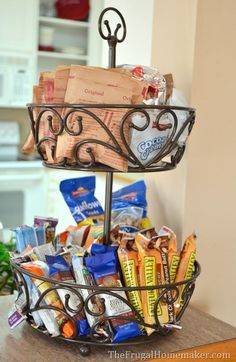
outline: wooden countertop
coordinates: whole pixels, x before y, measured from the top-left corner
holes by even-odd
[[[22,322],[19,326],[12,330],[8,327],[7,317],[13,301],[13,296],[5,296],[0,298],[0,362],[19,362],[23,361],[44,362],[63,362],[67,361],[72,362],[78,361],[97,362],[107,362],[113,360],[130,362],[140,360],[143,353],[150,354],[151,351],[163,353],[172,352],[220,341],[229,339],[236,338],[236,328],[233,327],[189,306],[182,319],[183,330],[175,331],[166,336],[158,336],[154,342],[134,346],[120,347],[113,349],[110,347],[92,347],[91,354],[87,357],[80,356],[78,349],[78,344],[72,343],[57,339],[48,337],[38,332],[29,326],[26,322]],[[123,359],[121,353],[125,354]]]
[[[180,362],[184,360],[194,359],[199,362],[203,362],[207,360],[211,360],[211,362],[218,362],[221,360],[236,361],[236,338],[233,339],[227,340],[204,345],[198,347],[194,347],[190,349],[183,350],[171,353],[169,357],[168,354],[165,359],[166,362]],[[147,361],[148,362],[159,362],[159,358],[155,358]]]

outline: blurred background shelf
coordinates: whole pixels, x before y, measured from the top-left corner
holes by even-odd
[[[39,19],[39,23],[55,26],[71,27],[76,28],[89,28],[90,26],[90,22],[86,21],[78,21],[66,19],[57,18],[55,17],[39,16],[38,21]]]
[[[57,59],[75,60],[79,61],[79,60],[83,61],[87,61],[88,60],[88,56],[86,55],[72,54],[57,52],[56,52],[38,51],[38,57],[46,58]]]

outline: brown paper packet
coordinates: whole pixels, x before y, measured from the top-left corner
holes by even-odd
[[[54,102],[54,85],[55,73],[53,72],[42,72],[40,76],[40,80],[39,83],[42,82],[43,91],[44,99],[45,103],[49,104]]]
[[[160,251],[154,248],[149,248],[149,246],[151,239],[146,238],[142,233],[138,233],[135,238],[135,243],[138,250],[139,260],[139,266],[140,286],[154,286],[164,284],[164,280],[163,267],[162,259]],[[152,289],[150,290],[142,290],[141,292],[143,308],[144,318],[145,322],[151,324],[155,324],[154,310],[154,306],[160,292],[160,290],[156,289]],[[166,303],[160,302],[158,305],[157,313],[160,323],[168,323],[169,319],[168,313],[168,309]],[[154,332],[154,329],[145,326],[148,335]]]
[[[70,70],[70,66],[64,65],[60,65],[58,66],[57,66],[55,71],[54,88],[54,92],[53,103],[64,103],[67,86]]]
[[[54,99],[54,80],[55,76],[54,72],[40,72],[39,83],[40,84],[33,86],[33,103],[44,103],[48,104],[53,103]],[[55,135],[50,131],[48,122],[47,117],[50,114],[52,117],[52,123],[53,129],[57,130],[58,124],[58,120],[57,123],[54,116],[51,112],[47,112],[42,115],[40,122],[39,130],[38,131],[39,141],[45,137],[49,137],[53,139],[56,139]],[[35,141],[31,131],[25,143],[22,148],[22,152],[27,154],[33,153],[34,149]],[[44,155],[48,162],[53,162],[50,142],[44,142],[40,147],[40,149]],[[33,112],[34,120],[36,120],[39,114],[43,109],[38,107],[36,109],[34,106]]]
[[[139,102],[141,102],[143,85],[141,82],[138,83],[125,73],[107,69],[71,65],[71,68],[65,98],[65,103],[90,104],[101,104],[108,103],[129,104],[133,102],[133,96],[137,102],[137,94],[140,94]],[[68,125],[71,131],[78,131],[77,115],[81,115],[83,119],[83,131],[77,136],[72,136],[66,133],[58,137],[57,153],[56,154],[57,158],[66,157],[73,160],[74,158],[73,149],[78,142],[89,139],[94,140],[99,140],[114,147],[113,142],[103,128],[89,115],[82,112],[76,112],[68,121]],[[96,109],[90,110],[106,125],[113,135],[118,143],[124,151],[126,151],[119,133],[119,128],[122,117],[126,112],[126,109],[106,109]],[[118,169],[122,171],[127,171],[128,167],[128,161],[124,158],[106,147],[91,142],[89,145],[94,153],[96,161]],[[88,162],[91,160],[86,151],[88,144],[80,149],[79,158],[82,162]],[[129,122],[127,121],[124,129],[124,133],[129,143]]]
[[[174,84],[173,75],[170,73],[166,74],[165,73],[164,77],[166,81],[166,91],[165,102],[166,104],[172,95]]]
[[[22,147],[21,150],[22,153],[25,154],[29,155],[34,153],[35,151],[35,141],[31,130],[30,132],[27,137],[27,138]]]
[[[194,264],[196,257],[196,235],[193,233],[186,239],[180,255],[180,260],[175,279],[175,282],[183,281],[191,278],[193,274],[194,268]],[[184,302],[183,298],[183,294],[186,284],[185,284],[179,287],[179,297],[177,301],[175,302],[176,314],[180,311],[182,307]]]
[[[45,89],[45,85],[44,81],[45,73],[49,72],[45,72],[40,74],[39,83],[39,85],[33,87],[33,92],[34,94],[33,99],[35,99],[35,103],[39,103],[40,104],[48,102],[45,100],[51,99],[51,95],[47,96]],[[51,137],[49,138],[55,139],[55,137],[49,128],[49,125],[47,117],[50,115],[51,117],[51,112],[45,112],[41,117],[39,122],[38,135],[38,139],[39,141],[45,138]],[[40,146],[40,150],[43,154],[43,156],[49,163],[53,163],[53,157],[51,147],[52,145],[50,141],[44,141]],[[39,115],[43,110],[43,108],[39,107],[35,108],[34,108],[33,112],[34,118],[36,120]]]
[[[35,148],[35,142],[32,131],[31,130],[26,140],[21,149],[22,153],[27,154],[31,154],[34,152]],[[38,86],[34,84],[33,89],[32,102],[35,103],[37,103],[38,99],[38,89],[37,91]],[[33,111],[33,115],[35,121],[37,117],[39,112],[39,108],[34,108]],[[41,91],[42,93],[42,89],[41,87]]]

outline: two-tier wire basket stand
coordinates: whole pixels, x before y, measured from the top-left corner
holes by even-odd
[[[181,159],[186,147],[178,142],[181,135],[185,131],[191,132],[195,119],[195,109],[175,106],[104,104],[27,104],[28,110],[31,122],[31,128],[37,149],[43,160],[45,166],[59,169],[101,172],[106,172],[104,235],[105,243],[109,245],[109,240],[111,225],[111,216],[113,173],[119,171],[113,167],[104,165],[98,162],[91,146],[95,144],[102,146],[119,155],[129,162],[128,172],[158,172],[174,169]],[[127,320],[135,321],[141,326],[149,327],[155,330],[154,337],[158,334],[167,334],[170,329],[160,323],[157,312],[159,303],[165,300],[167,304],[173,304],[178,299],[181,287],[183,301],[181,309],[176,317],[175,324],[179,323],[193,293],[196,279],[200,273],[200,266],[196,260],[193,275],[190,279],[171,284],[159,285],[152,287],[148,286],[132,287],[103,287],[72,284],[34,275],[25,270],[15,262],[11,261],[13,272],[17,285],[19,293],[24,292],[26,296],[26,313],[30,324],[32,320],[32,312],[42,309],[52,309],[62,311],[56,307],[48,306],[43,303],[44,296],[52,290],[63,289],[76,294],[81,301],[77,313],[84,309],[91,315],[102,318],[103,323],[112,319],[117,319],[121,317],[112,316],[107,317],[105,304],[99,315],[89,309],[91,299],[100,294],[108,294],[122,300],[132,310],[134,318],[127,318]],[[127,125],[130,130],[134,129],[139,132],[145,131],[150,123],[149,110],[158,111],[155,122],[157,130],[161,130],[160,121],[163,116],[169,114],[172,120],[171,131],[165,144],[155,155],[152,160],[144,164],[138,159],[131,149],[124,130]],[[102,128],[109,136],[109,144],[97,139],[83,139],[75,144],[74,151],[74,163],[69,162],[66,157],[58,163],[49,163],[42,150],[45,143],[50,141],[52,157],[54,156],[57,143],[57,137],[65,132],[72,136],[78,136],[83,133],[83,115],[89,115],[92,122]],[[109,49],[109,68],[116,68],[116,45],[124,40],[126,36],[126,25],[123,16],[117,9],[110,7],[103,10],[99,18],[98,24],[99,32],[102,38],[108,41]],[[90,351],[90,345],[110,346],[146,343],[152,338],[144,335],[121,343],[112,343],[112,338],[108,331],[107,336],[99,339],[94,332],[99,325],[99,320],[91,329],[90,335],[83,337],[78,337],[78,332],[76,324],[69,312],[76,312],[70,308],[70,298],[69,293],[64,304],[63,314],[73,323],[75,330],[74,336],[67,340],[79,343],[79,350],[82,355],[87,355]],[[158,297],[154,305],[154,315],[155,323],[150,325],[146,323],[140,314],[129,301],[121,297],[117,292],[122,291],[127,291],[158,290]],[[120,122],[119,130],[122,143],[122,148],[112,133],[97,115],[95,111],[99,109],[115,109],[113,108],[126,110]],[[52,286],[41,295],[33,308],[30,300],[30,296],[25,277],[26,276],[50,282]],[[122,23],[118,23],[113,33],[108,20],[104,20],[105,14],[110,11],[115,12],[119,17]],[[42,117],[47,111],[48,128],[53,137],[40,137],[40,126]],[[69,122],[70,116],[75,112],[79,113],[77,120],[79,129],[75,132],[70,129]],[[137,126],[130,117],[136,113],[141,113],[145,120],[142,126]],[[179,127],[176,111],[184,111],[189,114],[184,123]],[[80,151],[84,147],[90,160],[83,161],[80,156]],[[82,288],[90,291],[88,298],[84,301],[81,293]],[[57,120],[58,128],[54,129],[52,120],[54,116]],[[60,111],[62,108],[67,111],[62,116]],[[168,155],[172,155],[168,161],[164,158]],[[40,110],[35,118],[35,109]],[[168,293],[173,297],[166,298]],[[41,330],[46,334],[46,330]]]

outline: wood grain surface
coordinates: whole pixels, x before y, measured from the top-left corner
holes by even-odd
[[[46,336],[35,330],[24,321],[16,328],[12,330],[8,327],[7,316],[13,302],[13,296],[6,297],[0,297],[0,362],[44,362],[48,361],[53,362],[73,362],[77,361],[98,362],[106,362],[114,360],[118,362],[123,361],[129,362],[141,359],[143,353],[147,354],[153,351],[168,352],[172,352],[181,350],[228,339],[236,338],[236,328],[220,321],[198,310],[188,307],[182,319],[182,325],[183,329],[169,333],[166,337],[157,335],[156,341],[134,346],[119,347],[114,349],[110,347],[92,347],[91,354],[87,357],[80,356],[78,349],[78,344],[68,342]],[[123,358],[121,357],[123,352]]]
[[[199,362],[202,362],[208,360],[212,362],[219,362],[220,360],[229,361],[236,361],[236,338],[204,345],[183,350],[177,352],[173,352],[171,358],[164,358],[165,362],[177,362],[185,360],[194,359]],[[161,360],[156,358],[154,359],[148,359],[147,362],[157,362]]]

